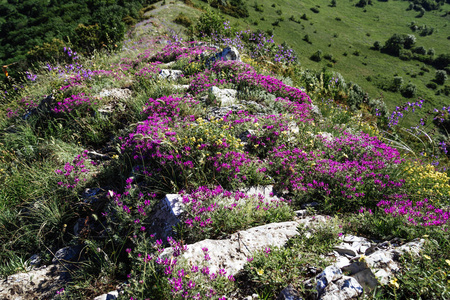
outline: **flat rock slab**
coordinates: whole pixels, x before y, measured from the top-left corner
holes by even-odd
[[[299,234],[297,230],[299,223],[295,221],[289,221],[291,222],[274,223],[256,227],[243,231],[232,234],[229,239],[223,240],[214,240],[208,239],[187,246],[187,251],[183,253],[183,258],[187,260],[190,265],[208,265],[211,272],[216,272],[220,269],[225,269],[228,275],[235,275],[238,271],[242,269],[247,262],[247,258],[252,257],[254,252],[260,250],[264,250],[265,247],[282,246],[286,243],[289,238]],[[172,252],[172,248],[166,248],[161,256],[171,256]],[[202,248],[207,248],[210,258],[209,262],[204,260],[205,255]]]
[[[28,272],[20,273],[8,276],[6,280],[0,280],[0,299],[5,300],[17,300],[52,299],[57,291],[66,283],[69,278],[67,271],[62,265],[52,265],[50,266],[45,266],[34,269]]]
[[[131,90],[126,88],[125,89],[115,88],[112,89],[104,89],[100,92],[99,97],[110,97],[117,100],[126,99],[132,96],[132,92]]]

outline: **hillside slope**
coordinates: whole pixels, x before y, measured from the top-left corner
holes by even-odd
[[[0,276],[8,278],[0,288],[0,295],[14,293],[25,299],[36,297],[52,299],[89,299],[118,288],[122,299],[238,299],[259,298],[274,299],[290,284],[289,291],[306,299],[325,298],[334,293],[333,286],[352,286],[341,295],[360,295],[363,291],[379,299],[412,298],[445,299],[449,297],[450,287],[446,274],[450,264],[449,249],[450,184],[444,144],[430,135],[418,136],[427,129],[420,127],[414,142],[396,139],[404,130],[396,122],[400,116],[381,115],[375,103],[360,103],[360,110],[353,112],[347,106],[324,98],[356,99],[355,91],[342,88],[343,80],[330,73],[315,73],[303,70],[293,61],[290,49],[274,43],[268,36],[248,32],[237,41],[225,36],[209,36],[193,41],[182,41],[174,24],[155,16],[137,24],[120,50],[96,52],[90,57],[76,56],[71,49],[66,49],[68,64],[43,64],[28,74],[29,80],[22,85],[11,79],[2,87],[0,130],[0,243]],[[33,285],[26,274],[52,269],[53,277]],[[168,4],[159,11],[176,13],[184,7],[179,3]],[[448,109],[440,111],[443,127],[448,123]],[[422,104],[414,102],[401,111],[406,114]],[[370,274],[367,285],[356,274],[360,271]],[[229,48],[227,43],[239,45],[239,50]],[[348,265],[359,269],[342,272]],[[379,265],[380,261],[389,262],[389,268]],[[309,93],[300,87],[308,82]]]

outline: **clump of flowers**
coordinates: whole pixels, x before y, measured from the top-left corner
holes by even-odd
[[[444,230],[448,230],[448,225],[450,217],[450,213],[449,209],[442,209],[430,204],[430,200],[426,198],[421,201],[414,202],[409,199],[404,199],[407,195],[403,195],[396,200],[383,200],[378,203],[377,206],[383,209],[385,214],[391,215],[394,217],[403,217],[411,224],[417,226],[440,226]]]
[[[303,139],[303,144],[293,148],[286,145],[281,145],[273,149],[269,154],[270,160],[270,174],[280,186],[280,188],[289,190],[296,194],[299,200],[305,201],[322,200],[326,207],[353,211],[357,207],[366,205],[373,207],[372,199],[394,192],[403,185],[405,181],[392,176],[402,161],[400,154],[397,150],[383,143],[377,138],[362,133],[354,134],[344,131],[340,137],[330,138],[320,135],[314,138]]]
[[[289,220],[293,218],[293,212],[290,206],[291,201],[286,200],[282,198],[272,198],[266,199],[265,195],[249,195],[240,191],[233,192],[224,190],[219,186],[212,189],[205,187],[201,187],[188,194],[183,194],[183,203],[186,211],[183,217],[183,221],[189,232],[189,236],[184,236],[188,241],[192,243],[205,238],[221,238],[238,230],[242,230],[256,225]]]
[[[55,174],[63,176],[64,179],[58,182],[58,185],[62,186],[68,189],[74,189],[80,182],[80,180],[85,181],[87,180],[87,175],[92,171],[88,167],[88,163],[95,167],[96,163],[92,161],[88,162],[88,150],[84,150],[82,154],[78,155],[74,158],[72,162],[67,162],[62,170],[60,169],[55,170]]]
[[[436,170],[435,166],[428,164],[422,164],[416,161],[417,162],[410,162],[405,168],[406,175],[404,187],[412,197],[416,197],[420,199],[426,197],[435,203],[439,203],[439,199],[450,199],[450,179],[447,174]]]
[[[81,94],[71,95],[70,97],[66,98],[61,101],[56,103],[55,107],[51,108],[51,111],[56,114],[61,113],[68,113],[79,107],[85,105],[89,106],[93,104],[97,104],[90,101],[92,100],[83,93],[79,93]]]

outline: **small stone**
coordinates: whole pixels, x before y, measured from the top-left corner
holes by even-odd
[[[423,247],[423,245],[425,241],[424,239],[414,239],[414,240],[399,247],[394,250],[398,253],[410,252],[416,255],[419,255],[420,252]]]
[[[349,274],[350,275],[352,275],[362,271],[368,268],[367,264],[365,262],[361,261],[362,262],[358,261],[350,264],[345,267],[341,268],[343,272],[345,272]]]
[[[345,267],[350,265],[350,260],[347,258],[343,256],[339,256],[336,258],[336,262],[333,265],[341,269],[343,269]]]
[[[376,271],[374,275],[382,285],[385,285],[389,283],[389,279],[391,278],[391,273],[390,273],[383,269],[379,269],[381,270]]]
[[[316,278],[317,282],[316,286],[317,292],[318,290],[319,295],[323,293],[324,290],[327,286],[330,283],[341,278],[342,278],[343,274],[341,270],[335,266],[327,266]]]
[[[151,234],[155,234],[156,239],[166,240],[168,237],[173,235],[173,227],[177,225],[180,221],[178,217],[184,212],[184,206],[182,202],[182,197],[177,194],[167,194],[165,198],[160,201],[155,208],[153,214],[147,219],[152,222],[150,228],[149,226],[149,231]]]
[[[33,268],[39,267],[40,266],[42,261],[40,256],[37,254],[35,254],[31,256],[28,261],[29,261],[29,265]]]
[[[164,79],[171,80],[176,80],[181,77],[182,77],[183,73],[181,70],[163,69],[162,69],[159,74],[160,77]]]
[[[189,87],[189,85],[173,85],[174,89],[176,89],[187,90]]]
[[[122,89],[118,88],[115,88],[111,89],[104,89],[99,93],[99,97],[102,98],[106,97],[110,97],[116,100],[120,100],[129,98],[132,94],[132,92],[130,89],[126,88]]]
[[[367,292],[372,290],[378,286],[378,281],[376,277],[371,270],[367,268],[357,273],[352,275],[353,279],[354,277],[362,287]]]
[[[345,300],[355,298],[363,293],[363,289],[356,279],[352,277],[344,276],[338,280],[334,282],[329,284],[325,289],[324,294],[319,298],[322,300]]]
[[[214,56],[208,59],[207,63],[205,64],[208,66],[212,64],[217,61],[228,61],[232,60],[237,61],[241,61],[239,51],[234,47],[227,47],[223,49],[223,51],[218,53]]]
[[[214,85],[211,89],[212,94],[214,95],[221,105],[222,107],[231,105],[235,103],[236,101],[237,90],[231,89],[221,89],[215,86]]]
[[[113,300],[118,298],[119,296],[119,292],[117,291],[110,291],[112,292],[95,297],[94,300]]]
[[[281,291],[277,298],[277,300],[301,300],[302,298],[300,296],[299,292],[296,290],[290,285],[289,285]]]
[[[303,210],[298,210],[294,212],[296,216],[300,218],[302,217],[306,217],[308,215],[308,211],[305,209]]]
[[[79,255],[81,251],[82,247],[81,245],[76,245],[78,246],[70,246],[59,249],[55,254],[55,256],[52,260],[52,263],[55,264],[59,262],[62,263],[74,261],[78,261],[79,259]]]
[[[368,241],[365,238],[352,235],[347,235],[349,234],[345,235],[343,241],[344,239],[344,242],[350,243],[359,242],[363,242]]]
[[[357,256],[358,254],[356,250],[351,248],[346,244],[340,244],[342,245],[334,246],[333,249],[335,250],[340,254],[342,255]]]

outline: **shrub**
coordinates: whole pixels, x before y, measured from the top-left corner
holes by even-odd
[[[306,34],[303,39],[305,41],[310,44],[312,44],[310,37],[308,34]]]
[[[442,70],[437,70],[436,72],[434,81],[438,84],[440,85],[444,84],[445,80],[447,80],[447,76],[446,71]]]
[[[446,67],[450,67],[450,54],[441,54],[433,60],[433,66],[437,69],[445,69]]]
[[[407,85],[401,92],[404,97],[411,98],[415,96],[417,92],[417,88],[416,85],[410,82]]]
[[[417,18],[419,18],[423,17],[425,13],[425,10],[422,6],[419,11],[420,11],[418,15],[417,14]]]
[[[437,84],[434,82],[429,82],[431,83],[427,83],[426,86],[426,87],[434,90],[437,89]]]
[[[399,57],[401,60],[405,60],[406,61],[411,60],[413,56],[411,51],[406,49],[401,49],[399,53]]]
[[[193,23],[191,19],[182,13],[180,13],[174,20],[175,23],[182,25],[186,27],[190,27],[192,24]]]
[[[380,50],[381,48],[381,43],[379,41],[375,41],[372,48],[375,50]]]
[[[322,51],[320,50],[318,50],[309,58],[314,61],[319,62],[322,60]]]
[[[412,52],[413,50],[413,52],[418,54],[425,55],[427,51],[426,51],[425,47],[421,46],[419,46],[414,48],[413,48]]]
[[[360,7],[365,7],[367,5],[373,5],[372,2],[372,0],[358,0],[360,1],[356,4],[355,5],[355,6]]]
[[[395,76],[397,77],[394,77],[391,89],[392,91],[396,92],[400,90],[403,84],[403,78],[399,76]]]
[[[431,69],[427,68],[424,64],[421,68],[422,71],[426,72],[430,72],[430,70]]]
[[[416,37],[414,35],[410,34],[406,35],[404,39],[404,43],[403,44],[406,49],[410,49],[415,43],[416,41]]]
[[[319,13],[320,11],[317,7],[313,7],[309,9],[311,10],[311,11],[315,13]]]
[[[394,34],[386,41],[384,47],[383,45],[382,51],[395,56],[399,56],[400,50],[404,48],[409,49],[414,45],[416,39],[414,35],[396,34]]]
[[[348,95],[347,104],[352,110],[356,110],[360,108],[361,104],[365,102],[367,95],[359,85],[353,83],[349,83],[350,87],[350,89]]]
[[[333,55],[328,53],[326,54],[324,54],[323,58],[331,61],[332,59],[333,61]]]
[[[254,4],[254,6],[253,6],[256,12],[264,12],[263,5],[259,5],[257,1],[255,1]]]
[[[195,30],[198,35],[205,35],[209,36],[213,33],[220,34],[224,31],[224,27],[223,24],[225,20],[223,16],[220,14],[215,12],[210,9],[201,15],[197,22],[195,26]]]

